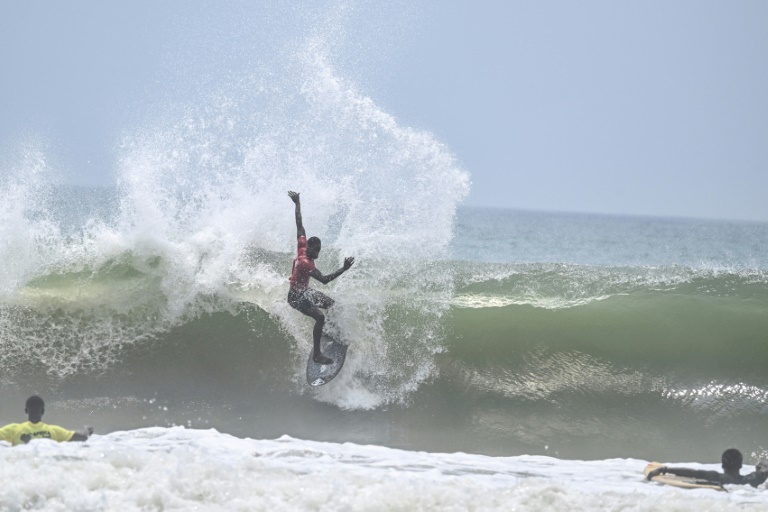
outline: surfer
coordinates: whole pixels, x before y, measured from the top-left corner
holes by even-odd
[[[25,406],[25,412],[28,416],[28,421],[23,423],[10,424],[0,428],[0,439],[9,442],[14,446],[24,443],[28,443],[32,439],[38,439],[43,438],[52,439],[59,442],[70,441],[84,441],[88,439],[93,432],[93,427],[86,427],[85,432],[78,432],[67,430],[58,426],[44,424],[41,420],[44,413],[44,400],[35,394],[27,399]]]
[[[688,477],[700,479],[716,484],[724,485],[729,484],[749,485],[756,487],[764,482],[768,479],[768,462],[762,459],[756,466],[756,471],[745,475],[740,474],[743,458],[741,452],[733,447],[724,451],[721,458],[723,473],[715,471],[688,469],[690,468],[678,468],[662,466],[650,471],[647,475],[648,481],[660,474],[671,474],[683,477]]]
[[[320,343],[325,320],[325,316],[321,309],[326,309],[334,305],[334,300],[322,293],[309,287],[309,278],[311,277],[325,284],[335,279],[351,267],[354,262],[354,257],[345,258],[342,268],[328,275],[322,274],[315,266],[314,260],[318,257],[321,249],[321,240],[316,237],[312,237],[307,240],[302,221],[299,193],[289,191],[288,195],[295,204],[295,216],[297,228],[298,253],[293,263],[292,273],[289,279],[290,285],[288,296],[289,305],[302,313],[315,319],[315,324],[313,332],[313,344],[314,348],[313,357],[314,362],[327,365],[333,363],[332,359],[322,355]]]

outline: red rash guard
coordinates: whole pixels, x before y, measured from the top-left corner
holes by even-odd
[[[301,291],[306,290],[309,286],[310,273],[315,269],[314,261],[306,255],[307,247],[307,240],[305,236],[299,236],[297,250],[298,254],[293,263],[292,273],[289,279],[292,288]]]

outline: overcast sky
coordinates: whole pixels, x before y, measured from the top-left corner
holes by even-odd
[[[472,177],[472,190],[465,203],[474,206],[605,213],[728,218],[768,221],[768,2],[763,0],[523,1],[447,0],[400,2],[344,2],[356,13],[347,21],[357,56],[346,60],[360,89],[404,125],[431,132],[446,145]],[[211,73],[210,62],[237,67],[271,50],[267,37],[259,39],[254,33],[301,31],[302,23],[285,24],[290,16],[307,16],[341,2],[99,1],[59,2],[0,0],[0,148],[7,149],[31,138],[42,142],[73,183],[112,184],[120,135],[140,121],[136,116],[161,101],[175,101],[166,82],[171,55],[186,55],[183,76]],[[226,39],[234,34],[251,41],[242,55]]]

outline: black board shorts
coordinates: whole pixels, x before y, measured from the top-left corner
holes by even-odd
[[[331,299],[326,296],[322,293],[311,288],[301,291],[290,288],[288,294],[288,302],[291,307],[303,313],[308,314],[314,307],[328,307],[328,302],[332,302]]]

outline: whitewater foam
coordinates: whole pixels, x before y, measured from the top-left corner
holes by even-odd
[[[94,436],[85,444],[38,441],[20,447],[0,449],[0,473],[15,485],[0,488],[0,504],[10,510],[32,507],[44,510],[188,510],[193,508],[208,510],[318,510],[327,508],[357,510],[506,510],[515,509],[555,511],[641,509],[663,508],[685,510],[763,510],[768,504],[764,490],[732,486],[727,493],[705,490],[682,490],[644,481],[642,470],[647,461],[632,459],[614,459],[593,461],[563,460],[542,456],[492,457],[460,453],[451,454],[401,451],[377,446],[312,442],[284,436],[274,440],[240,439],[211,430],[193,430],[178,427],[145,429]],[[717,469],[716,464],[684,464],[701,469]],[[56,475],[67,474],[65,486]]]

